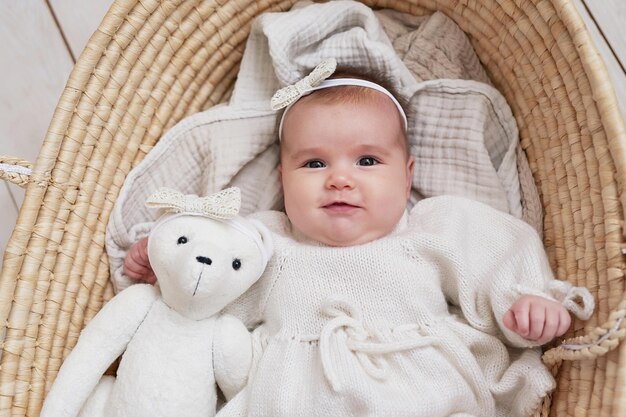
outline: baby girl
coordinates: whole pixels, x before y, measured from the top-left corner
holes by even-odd
[[[405,111],[390,90],[366,77],[350,76],[323,80],[317,72],[276,95],[276,107],[286,107],[280,126],[280,170],[286,212],[265,212],[254,215],[274,232],[275,253],[260,281],[228,309],[253,328],[257,356],[246,387],[220,411],[219,416],[452,416],[529,416],[555,384],[550,374],[541,363],[538,350],[526,348],[542,345],[565,333],[570,324],[569,309],[586,319],[594,305],[588,291],[554,280],[540,240],[532,228],[516,218],[477,202],[449,196],[424,199],[407,214],[406,208],[412,181],[414,161],[409,152]],[[154,282],[143,240],[135,244],[125,260],[125,273],[133,279]],[[574,302],[574,298],[584,298],[584,309]]]

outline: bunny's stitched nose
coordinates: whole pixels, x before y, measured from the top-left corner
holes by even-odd
[[[199,262],[205,264],[210,265],[212,264],[212,260],[210,258],[201,256],[197,256],[196,259]]]

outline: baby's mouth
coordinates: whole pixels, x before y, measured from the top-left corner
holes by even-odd
[[[323,208],[329,211],[339,213],[344,213],[352,211],[361,207],[346,202],[336,201],[323,206]]]

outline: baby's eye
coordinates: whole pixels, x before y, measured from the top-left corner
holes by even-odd
[[[187,237],[183,236],[182,236],[178,238],[177,243],[177,244],[181,245],[179,244],[186,244],[188,241]]]
[[[311,161],[307,161],[304,165],[305,166],[303,167],[316,169],[325,167],[325,165],[322,161],[318,160],[309,160]]]
[[[358,164],[358,165],[365,166],[370,166],[375,165],[379,163],[380,162],[373,157],[363,157],[359,159]]]
[[[234,259],[232,263],[232,266],[234,270],[239,270],[241,266],[241,261],[238,259]]]

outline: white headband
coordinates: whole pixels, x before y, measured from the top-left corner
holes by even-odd
[[[386,89],[378,84],[366,80],[353,78],[335,78],[337,79],[324,80],[319,85],[311,87],[312,88],[303,93],[294,101],[286,107],[282,115],[278,131],[279,136],[279,140],[282,140],[282,133],[285,116],[292,106],[301,98],[319,90],[341,86],[358,86],[372,89],[382,93],[391,99],[398,110],[403,120],[405,132],[408,127],[408,121],[405,112],[396,98]]]
[[[388,90],[376,83],[361,79],[353,78],[339,78],[327,80],[327,78],[333,74],[337,66],[337,62],[334,58],[330,58],[323,61],[312,70],[311,73],[294,84],[279,89],[273,96],[270,103],[273,110],[285,109],[282,115],[279,127],[279,140],[282,140],[282,131],[285,115],[293,105],[302,97],[319,90],[340,86],[358,86],[373,89],[382,93],[390,98],[397,108],[404,122],[404,126],[405,132],[408,128],[408,123],[406,115],[403,109],[397,100]]]

